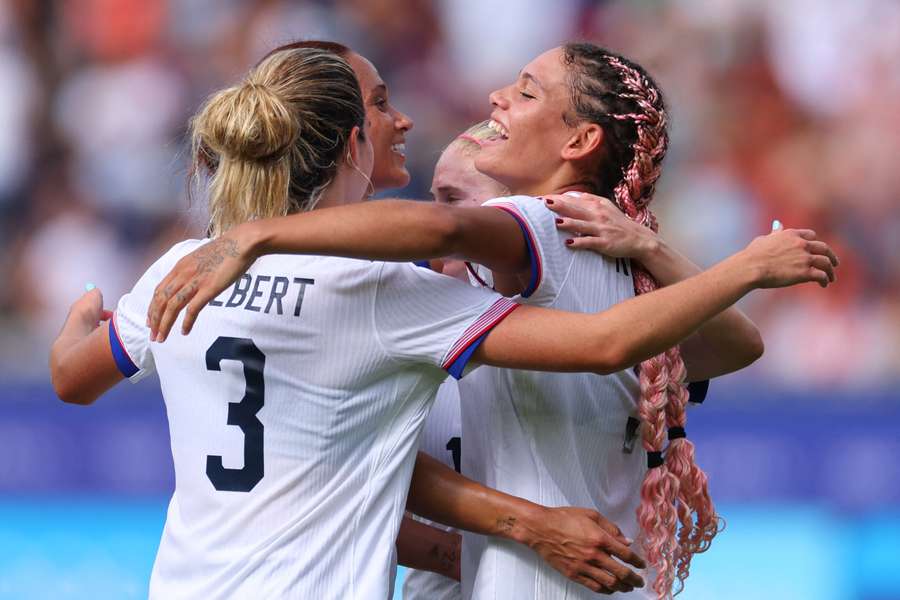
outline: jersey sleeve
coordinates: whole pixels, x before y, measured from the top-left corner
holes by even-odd
[[[150,344],[150,330],[146,323],[149,306],[156,286],[168,272],[178,258],[192,250],[201,243],[196,240],[190,240],[175,246],[166,254],[149,267],[130,292],[121,297],[110,321],[109,339],[114,359],[121,373],[132,382],[136,382],[156,371]]]
[[[562,287],[574,257],[574,253],[565,246],[566,235],[558,231],[555,221],[556,215],[546,207],[541,199],[528,196],[513,196],[487,201],[484,205],[505,211],[515,219],[521,228],[531,261],[531,273],[527,287],[521,294],[522,299],[529,299],[529,304],[547,306],[553,303]]]
[[[472,355],[491,330],[518,306],[515,302],[488,290],[471,286],[447,276],[406,263],[383,263],[378,278],[374,301],[373,316],[375,334],[386,353],[395,360],[432,365],[442,368],[457,379],[462,377]]]

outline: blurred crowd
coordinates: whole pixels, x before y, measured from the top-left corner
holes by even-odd
[[[0,5],[0,278],[0,376],[45,377],[47,350],[70,305],[89,281],[101,288],[110,307],[154,259],[178,239],[203,236],[205,207],[187,200],[185,129],[190,116],[210,91],[234,81],[272,46],[295,39],[318,38],[339,40],[373,60],[390,86],[393,103],[416,120],[406,146],[413,183],[398,195],[426,198],[437,154],[457,132],[488,114],[487,92],[511,81],[525,63],[542,51],[569,39],[589,39],[635,58],[654,74],[668,95],[673,141],[655,203],[663,234],[702,265],[709,265],[742,247],[777,219],[789,226],[811,227],[834,246],[841,258],[838,283],[825,292],[814,286],[753,294],[744,305],[763,331],[768,353],[741,378],[788,386],[862,386],[887,384],[900,376],[900,169],[892,163],[900,158],[900,4],[893,0],[668,0],[664,1],[512,0],[4,0]]]

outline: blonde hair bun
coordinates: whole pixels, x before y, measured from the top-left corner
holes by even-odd
[[[197,118],[195,128],[212,150],[224,157],[249,162],[263,162],[277,160],[285,156],[299,135],[299,123],[287,104],[269,85],[246,81],[240,85],[223,90],[211,98],[204,110]]]

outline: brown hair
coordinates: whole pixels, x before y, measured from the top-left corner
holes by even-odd
[[[362,137],[365,121],[361,93],[355,74],[345,60],[327,49],[302,47],[273,51],[251,70],[241,83],[213,94],[191,120],[193,160],[191,177],[207,174],[210,218],[209,234],[214,237],[236,225],[252,219],[286,215],[314,208],[323,191],[332,181],[343,158],[352,128],[358,126]]]

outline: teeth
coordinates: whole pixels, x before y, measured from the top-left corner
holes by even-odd
[[[401,143],[399,144],[395,144],[391,146],[392,151],[405,155],[405,143]]]
[[[488,123],[488,127],[496,132],[504,139],[508,139],[509,135],[508,131],[502,124],[492,119]]]

